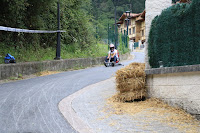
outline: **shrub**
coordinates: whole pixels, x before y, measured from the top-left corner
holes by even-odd
[[[200,1],[196,0],[192,0],[194,1],[190,4],[178,4],[170,7],[164,10],[163,11],[160,16],[155,17],[153,21],[152,22],[151,29],[149,35],[149,50],[148,48],[149,60],[150,66],[153,68],[158,68],[159,66],[159,61],[163,62],[164,67],[178,66],[189,65],[200,64],[199,52],[200,52],[200,16]]]

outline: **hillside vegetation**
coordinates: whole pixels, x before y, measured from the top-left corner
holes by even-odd
[[[123,12],[130,9],[134,12],[141,12],[144,8],[144,0],[126,0],[122,2],[115,2],[111,0],[60,0],[61,14],[61,29],[67,31],[61,35],[61,47],[62,51],[61,56],[63,58],[67,58],[86,57],[103,56],[107,51],[107,45],[96,44],[102,39],[107,39],[107,27],[108,23],[114,24],[114,4],[118,5],[117,10],[117,18],[119,18]],[[39,30],[57,30],[57,0],[13,0],[11,1],[5,0],[0,1],[1,6],[0,11],[0,26],[6,26],[10,27],[19,28]],[[55,55],[56,41],[56,34],[37,34],[15,33],[0,31],[0,58],[4,58],[5,54],[9,53],[15,56],[18,61],[31,61],[53,59]],[[0,59],[0,63],[4,59]]]

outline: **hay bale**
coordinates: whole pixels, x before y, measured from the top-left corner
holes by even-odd
[[[145,77],[146,77],[144,69],[145,69],[145,64],[143,63],[131,63],[130,65],[126,66],[126,67],[121,69],[116,72],[116,85],[118,93],[116,96],[116,100],[118,101],[125,102],[130,102],[136,100],[145,98],[147,93],[146,94],[145,81]]]

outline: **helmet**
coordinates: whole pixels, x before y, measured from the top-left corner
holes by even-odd
[[[115,48],[114,44],[110,44],[110,50],[113,52]]]
[[[114,44],[110,44],[110,48],[115,47]]]

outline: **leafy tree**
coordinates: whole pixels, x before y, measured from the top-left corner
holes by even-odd
[[[95,42],[96,33],[98,37],[102,39],[107,38],[107,32],[108,22],[110,25],[114,24],[114,5],[117,5],[117,19],[127,10],[131,10],[138,13],[143,11],[144,7],[144,0],[85,0],[60,0],[61,14],[61,29],[66,31],[66,33],[62,33],[61,37],[62,39],[62,46],[65,47],[69,46],[73,46],[75,48],[73,50],[79,49],[83,50],[88,48],[89,46],[93,46]],[[0,3],[1,6],[0,11],[0,25],[3,26],[14,27],[19,28],[39,30],[57,30],[57,0],[1,0]],[[9,47],[15,48],[16,51],[22,49],[33,49],[35,52],[36,50],[42,48],[56,47],[56,34],[36,34],[16,33],[0,31],[0,48],[6,47],[11,48]]]

